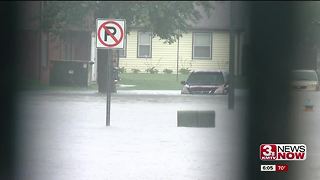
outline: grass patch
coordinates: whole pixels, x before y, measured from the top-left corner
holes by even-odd
[[[181,90],[182,86],[180,83],[181,81],[185,81],[189,75],[179,74],[178,82],[175,75],[177,74],[158,74],[136,73],[138,74],[132,73],[124,73],[119,75],[121,79],[122,80],[118,82],[118,86],[117,89],[120,90]],[[235,85],[235,88],[240,89],[246,89],[247,85],[246,78],[241,76],[237,76],[239,77],[235,77],[234,81]],[[133,87],[121,87],[122,84],[127,85],[136,85]]]
[[[120,79],[121,79],[118,83],[118,90],[180,90],[182,86],[180,83],[180,81],[186,80],[188,75],[184,75],[180,74],[178,79],[177,81],[176,74],[156,74],[136,73],[138,74],[130,73],[122,73],[124,74],[119,74]],[[127,85],[136,85],[133,87],[123,87],[121,86],[122,84]]]

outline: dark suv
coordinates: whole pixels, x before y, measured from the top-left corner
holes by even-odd
[[[193,71],[191,73],[186,81],[183,81],[180,83],[184,85],[181,91],[181,94],[227,94],[228,92],[228,75],[226,72],[218,71]]]

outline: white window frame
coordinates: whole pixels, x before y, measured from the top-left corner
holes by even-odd
[[[213,44],[212,32],[193,32],[192,37],[192,59],[199,60],[212,60],[212,42]],[[195,47],[207,47],[207,45],[205,46],[201,46],[199,45],[195,46],[195,39],[197,34],[206,34],[210,36],[209,39],[210,37],[210,49],[209,47],[210,51],[210,56],[208,57],[196,57],[195,54]]]
[[[152,32],[144,32],[140,31],[139,33],[138,31],[137,42],[137,57],[140,58],[152,58]],[[150,44],[141,44],[140,41],[140,34],[143,33],[149,33],[149,38],[150,36],[149,43]],[[140,56],[140,46],[149,46],[149,56]]]

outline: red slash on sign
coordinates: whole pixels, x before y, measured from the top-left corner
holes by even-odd
[[[118,45],[122,40],[124,36],[124,31],[120,25],[116,22],[111,20],[109,20],[100,25],[99,29],[98,30],[98,39],[100,43],[107,47],[114,47]],[[101,34],[102,34],[101,32],[102,28],[105,32],[105,36],[104,40],[102,39]],[[107,36],[110,36],[113,40],[113,42],[112,43],[107,41]],[[111,28],[113,31],[112,33],[110,30]]]

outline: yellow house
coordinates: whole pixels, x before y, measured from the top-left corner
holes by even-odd
[[[206,15],[195,24],[191,24],[191,28],[188,33],[186,33],[176,42],[172,44],[166,44],[157,37],[152,38],[151,32],[135,31],[131,31],[125,38],[125,48],[120,51],[119,67],[124,68],[127,72],[131,72],[139,70],[141,73],[145,73],[147,69],[153,68],[157,69],[162,74],[164,69],[172,70],[174,74],[181,69],[200,70],[208,69],[209,70],[229,70],[229,58],[230,46],[229,42],[230,38],[230,9],[231,3],[224,1],[211,1],[214,8],[210,17],[206,17]],[[242,75],[243,71],[243,49],[247,38],[244,29],[246,29],[246,16],[244,8],[245,4],[241,2],[234,2],[233,8],[235,20],[234,26],[236,31],[234,44],[235,60],[235,75]],[[203,12],[201,8],[199,12]]]
[[[203,13],[202,18],[195,23],[191,23],[188,33],[183,34],[179,40],[171,44],[166,44],[157,36],[152,38],[151,32],[146,32],[136,29],[127,34],[124,39],[124,49],[119,50],[119,67],[124,69],[129,73],[136,71],[146,74],[146,70],[152,68],[158,70],[158,73],[163,73],[164,69],[171,70],[173,74],[178,72],[182,69],[197,70],[229,70],[230,34],[230,24],[231,1],[210,1],[214,8],[209,18]],[[244,54],[246,45],[248,44],[248,16],[245,2],[233,2],[234,23],[233,24],[235,32],[234,47],[234,68],[235,76],[240,76],[244,74],[246,59]],[[91,61],[96,61],[95,36],[93,32],[92,37]],[[96,80],[96,64],[93,71],[92,80]],[[200,12],[204,12],[200,8]]]
[[[185,34],[176,42],[172,44],[165,44],[163,40],[161,40],[157,37],[153,38],[150,32],[134,31],[127,35],[126,40],[125,49],[120,51],[119,67],[125,68],[127,72],[131,72],[135,69],[137,69],[141,72],[146,72],[147,69],[153,67],[161,73],[166,69],[172,70],[175,73],[183,68],[192,70],[209,69],[215,69],[228,70],[229,64],[229,33],[226,31],[201,31],[197,30]]]

